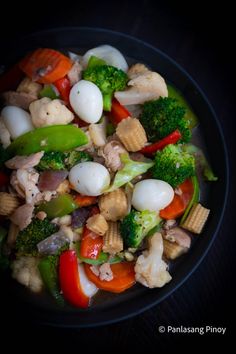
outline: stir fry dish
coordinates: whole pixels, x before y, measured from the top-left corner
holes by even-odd
[[[162,76],[142,63],[129,64],[119,50],[109,45],[102,45],[87,51],[84,55],[68,52],[62,53],[54,49],[40,48],[28,54],[0,78],[0,87],[2,104],[0,126],[0,272],[8,270],[16,281],[36,293],[48,291],[60,307],[66,303],[79,308],[87,308],[92,303],[92,299],[100,290],[113,293],[121,293],[138,283],[147,288],[160,288],[172,280],[171,264],[190,249],[192,241],[201,234],[210,213],[208,206],[202,203],[200,187],[203,180],[210,181],[217,180],[201,148],[190,142],[199,121],[182,95],[166,82]]]

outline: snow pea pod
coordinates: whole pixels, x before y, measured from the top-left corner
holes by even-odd
[[[61,151],[61,152],[73,149],[80,146],[88,143],[88,139],[85,133],[81,129],[76,127],[72,125],[51,125],[53,126],[42,127],[26,133],[20,136],[13,141],[11,145],[7,148],[7,152],[12,156],[17,155],[29,155],[41,151]]]
[[[51,295],[55,298],[57,303],[61,306],[64,305],[64,300],[61,294],[60,295],[59,283],[57,273],[57,258],[54,256],[50,256],[46,258],[41,259],[39,263],[38,268],[44,284],[47,289]]]

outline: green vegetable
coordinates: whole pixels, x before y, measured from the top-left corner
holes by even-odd
[[[65,164],[67,169],[70,169],[75,165],[82,162],[91,161],[92,159],[92,157],[87,153],[83,151],[72,151],[68,153],[65,153]]]
[[[106,253],[102,251],[99,254],[99,255],[97,259],[93,259],[82,257],[80,254],[79,248],[78,246],[77,253],[78,257],[82,262],[93,265],[99,265],[104,263],[108,261],[109,255]]]
[[[7,234],[7,230],[0,226],[0,272],[6,270],[9,266],[10,263],[8,258],[4,253],[3,249],[4,243],[6,239]]]
[[[38,165],[36,166],[37,170],[41,171],[50,169],[55,170],[61,170],[65,169],[65,162],[64,164],[65,155],[63,152],[57,151],[55,152],[53,151],[49,152],[45,152]]]
[[[186,110],[186,112],[184,116],[185,119],[189,121],[189,128],[192,129],[198,125],[198,119],[197,117],[188,103],[183,96],[175,87],[171,85],[167,85],[168,89],[168,97],[176,99]]]
[[[100,252],[98,257],[97,259],[93,259],[82,257],[80,253],[80,244],[79,241],[76,245],[76,250],[78,258],[83,262],[88,264],[95,265],[100,265],[107,262],[111,264],[118,263],[122,261],[122,258],[116,255],[113,257],[109,258],[109,254],[102,251]]]
[[[40,260],[38,267],[41,276],[44,284],[47,289],[52,296],[56,299],[57,304],[61,306],[64,305],[64,299],[60,292],[59,286],[58,275],[58,270],[59,260],[60,254],[64,251],[69,249],[69,245],[67,242],[67,244],[59,249],[55,255],[47,256],[47,257]]]
[[[183,145],[183,150],[188,153],[194,156],[197,162],[202,170],[203,176],[207,181],[216,181],[219,179],[218,178],[214,173],[202,150],[196,146],[192,144],[185,144],[187,145]]]
[[[109,136],[114,134],[116,129],[115,130],[115,126],[111,123],[108,123],[106,127],[106,135]]]
[[[159,224],[161,220],[159,216],[158,216],[156,212],[152,212],[147,210],[140,212],[132,210],[122,221],[120,225],[120,232],[126,246],[129,247],[138,247],[141,243],[144,238],[153,228]]]
[[[155,142],[165,137],[177,129],[179,130],[182,136],[181,140],[178,142],[188,142],[191,137],[191,132],[189,126],[189,121],[184,118],[186,111],[186,109],[180,105],[177,100],[169,97],[165,98],[160,97],[159,99],[151,101],[144,103],[143,107],[143,111],[140,117],[140,120],[146,132],[149,141]]]
[[[121,154],[120,157],[121,161],[124,166],[123,168],[116,173],[114,180],[111,186],[105,191],[103,192],[110,192],[114,190],[131,181],[135,177],[144,173],[154,165],[154,162],[146,158],[146,162],[140,162],[134,161],[130,159],[128,154]]]
[[[2,144],[0,144],[0,169],[3,165],[4,167],[5,160],[6,162],[9,158],[10,160],[10,157],[6,149],[3,148]]]
[[[52,219],[57,217],[61,217],[65,215],[69,214],[79,207],[78,206],[74,201],[71,195],[67,194],[62,194],[54,198],[48,202],[43,203],[38,206],[37,211],[44,211],[49,219]]]
[[[88,62],[87,69],[94,68],[96,66],[106,65],[106,62],[102,59],[92,55],[89,60]]]
[[[105,111],[111,111],[112,97],[114,92],[117,91],[124,90],[128,81],[128,77],[126,73],[121,70],[109,65],[96,65],[86,69],[83,74],[84,79],[92,82],[98,86],[102,93],[103,97],[103,107]]]
[[[71,169],[74,165],[81,162],[90,161],[92,160],[92,158],[88,153],[80,151],[63,152],[57,151],[56,152],[52,151],[50,152],[45,152],[39,163],[36,167],[39,171],[48,170],[48,169],[57,170]]]
[[[36,218],[24,229],[25,230],[20,231],[17,237],[16,244],[16,249],[19,254],[24,255],[32,255],[34,256],[38,254],[37,245],[39,242],[48,237],[54,233],[58,230],[58,228],[55,224],[51,223],[46,217],[44,220],[40,220]]]
[[[155,234],[153,233],[160,232],[163,225],[163,221],[160,221],[158,225],[154,226],[148,233],[146,236],[147,238],[152,236],[153,235]]]
[[[174,188],[178,186],[188,178],[195,175],[195,160],[193,156],[181,150],[180,146],[171,144],[169,144],[162,150],[156,152],[155,157],[155,164],[151,171],[154,178],[162,180],[168,183]]]
[[[183,224],[187,217],[191,209],[194,204],[199,202],[200,194],[200,190],[198,180],[196,175],[194,176],[191,177],[191,178],[193,186],[193,194],[191,199],[185,210],[185,211],[181,219],[180,224],[180,225],[184,225]]]
[[[85,133],[81,129],[76,127],[72,125],[54,125],[46,127],[39,128],[24,134],[15,139],[12,143],[7,149],[7,153],[13,156],[16,155],[29,155],[41,151],[47,151],[45,152],[54,151],[64,151],[71,150],[77,147],[88,143],[88,139]]]
[[[55,298],[59,306],[64,304],[64,299],[62,295],[60,293],[58,279],[58,257],[54,256],[49,256],[45,258],[44,258],[39,262],[38,267],[41,276],[44,284],[47,289],[51,295]]]
[[[45,97],[49,98],[53,100],[54,99],[58,99],[60,96],[56,94],[55,89],[51,86],[53,85],[45,85],[43,89],[39,92],[39,97],[41,98]]]

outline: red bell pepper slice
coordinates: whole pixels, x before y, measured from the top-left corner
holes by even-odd
[[[69,103],[69,98],[71,87],[69,79],[66,77],[64,77],[54,82],[54,84],[59,92],[60,94],[61,99],[67,103]]]
[[[78,268],[78,262],[76,252],[72,250],[64,251],[60,256],[59,267],[59,274],[60,286],[63,293],[64,298],[71,304],[77,307],[83,308],[87,308],[89,305],[89,298],[84,293],[81,286]]]
[[[175,193],[174,197],[172,201],[168,206],[161,210],[160,211],[160,217],[167,220],[174,219],[178,218],[179,217],[183,214],[191,199],[193,195],[194,191],[194,187],[191,179],[187,179],[180,185],[177,187],[180,189],[181,193],[180,195]]]
[[[161,150],[166,146],[170,144],[174,144],[180,140],[181,138],[181,134],[179,130],[176,130],[164,138],[157,142],[153,144],[146,146],[140,150],[140,152],[147,155],[151,155],[156,152],[156,151]]]
[[[131,113],[114,98],[113,97],[111,110],[108,114],[108,116],[111,121],[114,125],[118,125],[122,120],[127,118],[131,116]]]
[[[92,259],[96,259],[98,258],[103,246],[103,238],[97,234],[88,229],[86,226],[84,226],[82,236],[80,248],[80,253],[82,257]]]
[[[135,280],[134,263],[132,262],[123,262],[119,263],[113,264],[110,265],[113,275],[113,279],[109,281],[103,280],[102,280],[92,272],[92,271],[90,267],[92,266],[88,264],[84,264],[84,269],[87,276],[90,281],[92,282],[100,289],[115,293],[121,293],[135,284]]]

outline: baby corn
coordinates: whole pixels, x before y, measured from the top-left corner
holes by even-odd
[[[19,206],[19,202],[17,198],[13,195],[8,193],[2,192],[0,192],[0,215],[8,216],[12,214],[17,207]]]
[[[88,219],[86,225],[88,229],[96,233],[97,234],[101,235],[101,236],[105,234],[108,229],[108,224],[106,220],[103,215],[99,214],[95,214],[97,215],[94,215],[89,218]]]
[[[166,258],[169,259],[173,260],[180,256],[184,253],[187,252],[188,249],[184,247],[177,244],[178,243],[168,241],[164,239],[163,238],[163,243],[164,249],[163,253]]]
[[[193,206],[187,218],[183,224],[182,227],[194,233],[199,234],[201,233],[204,226],[206,222],[209,215],[210,211],[209,209],[205,208],[199,203]]]
[[[143,127],[138,119],[129,117],[130,118],[124,119],[118,124],[116,131],[116,133],[119,138],[127,150],[133,152],[140,151],[138,150],[142,149],[147,141],[147,137],[145,131]]]
[[[105,217],[106,220],[115,221],[121,219],[127,214],[128,206],[126,195],[123,189],[119,188],[119,189],[103,195],[99,198],[99,206],[101,214]]]
[[[108,226],[108,230],[105,235],[103,239],[103,251],[111,254],[115,254],[123,250],[123,241],[120,234],[119,229],[119,224],[116,222],[108,222],[109,228]]]

